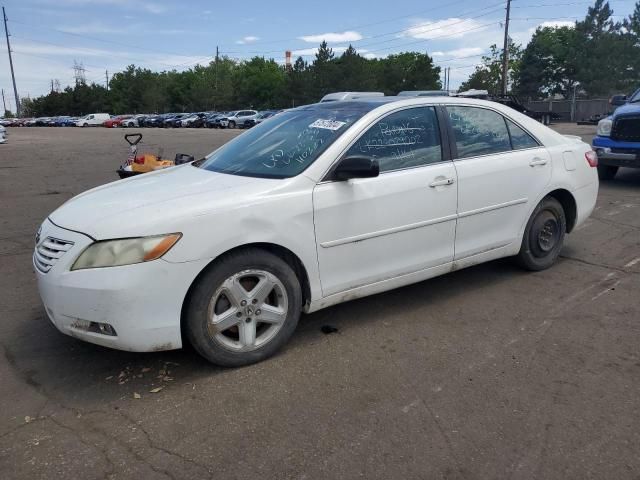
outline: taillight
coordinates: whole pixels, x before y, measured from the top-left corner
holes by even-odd
[[[598,165],[598,160],[597,153],[592,150],[588,150],[590,151],[585,152],[585,158],[588,163],[591,167],[597,167]]]

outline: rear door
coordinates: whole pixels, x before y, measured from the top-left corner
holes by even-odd
[[[452,130],[454,163],[458,178],[458,221],[455,246],[455,260],[460,259],[501,247],[520,241],[519,234],[528,214],[551,178],[552,167],[549,153],[538,141],[521,126],[494,110],[485,107],[456,105],[446,107]]]
[[[450,263],[453,257],[456,217],[457,186],[455,169],[443,144],[435,107],[414,107],[391,113],[375,123],[348,149],[345,156],[364,156],[378,159],[381,174],[374,178],[353,179],[348,181],[324,181],[315,187],[313,196],[317,251],[323,292],[325,296],[391,278]]]

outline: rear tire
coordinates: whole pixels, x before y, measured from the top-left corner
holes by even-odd
[[[273,355],[289,340],[297,325],[302,309],[302,294],[299,281],[294,271],[285,261],[269,252],[258,248],[252,248],[228,254],[217,261],[200,277],[194,286],[187,305],[185,323],[187,337],[197,352],[212,363],[226,367],[237,367],[261,361]]]
[[[600,180],[612,180],[615,176],[619,168],[619,167],[615,166],[601,165],[597,165],[598,176]]]
[[[526,226],[520,250],[516,258],[517,263],[526,270],[539,271],[551,267],[557,259],[562,248],[566,231],[566,216],[562,206],[555,198],[546,197],[537,205]]]

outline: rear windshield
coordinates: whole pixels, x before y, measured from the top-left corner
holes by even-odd
[[[330,105],[319,104],[283,112],[264,121],[212,153],[198,167],[208,170],[228,174],[269,178],[286,178],[298,175],[310,165],[337,139],[356,121],[375,106],[362,102],[337,102]]]

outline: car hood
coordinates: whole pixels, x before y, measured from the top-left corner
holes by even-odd
[[[621,106],[616,109],[613,115],[614,118],[621,115],[632,114],[640,114],[640,102],[636,103],[628,103]]]
[[[84,233],[96,239],[118,238],[157,234],[179,231],[180,225],[195,216],[202,216],[216,211],[240,208],[243,200],[250,202],[272,190],[282,182],[278,180],[223,174],[196,168],[190,165],[182,165],[117,181],[92,189],[74,197],[50,214],[50,220],[60,227]]]

